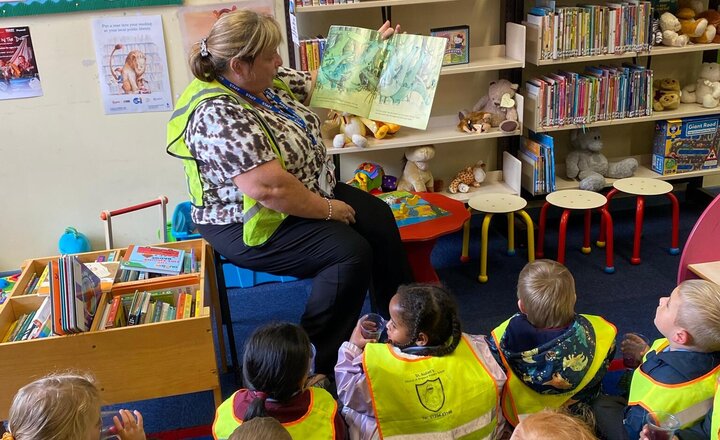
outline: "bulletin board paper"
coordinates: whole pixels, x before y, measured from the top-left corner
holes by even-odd
[[[161,16],[138,16],[104,17],[93,20],[93,31],[101,92],[106,114],[132,113],[162,111],[171,111],[173,107]]]

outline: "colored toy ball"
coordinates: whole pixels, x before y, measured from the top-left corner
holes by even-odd
[[[398,181],[397,177],[390,175],[384,175],[382,181],[382,190],[386,192],[395,191],[397,188]]]
[[[90,251],[90,245],[89,241],[85,235],[79,232],[73,227],[67,227],[64,233],[60,238],[58,244],[60,254],[75,254]]]

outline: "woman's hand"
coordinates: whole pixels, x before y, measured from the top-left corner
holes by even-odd
[[[128,410],[122,409],[119,412],[122,421],[116,416],[113,417],[114,424],[117,430],[117,434],[121,440],[145,440],[146,438],[143,426],[143,418],[140,412],[136,410],[132,412]]]
[[[362,327],[359,319],[353,331],[349,341],[351,343],[358,347],[359,349],[363,350],[368,343],[377,341],[373,339],[367,339],[363,337],[362,332]]]
[[[386,39],[390,38],[393,34],[398,33],[400,33],[400,25],[396,25],[393,29],[389,20],[387,20],[379,29],[378,31],[382,34],[382,39]]]
[[[340,200],[333,199],[329,201],[332,206],[332,215],[330,220],[340,221],[346,224],[355,224],[355,211],[351,206]]]

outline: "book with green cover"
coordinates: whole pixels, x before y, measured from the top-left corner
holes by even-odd
[[[310,105],[352,113],[359,116],[418,129],[426,129],[430,114],[447,41],[443,38],[408,34],[395,34],[384,41],[378,31],[364,28],[334,25],[330,28],[323,60],[318,71],[317,80]]]

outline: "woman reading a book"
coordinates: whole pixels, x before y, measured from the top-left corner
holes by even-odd
[[[184,160],[193,207],[191,216],[203,237],[217,250],[234,264],[252,270],[313,279],[312,291],[301,322],[317,349],[316,366],[319,373],[332,374],[338,347],[350,336],[369,288],[375,310],[387,316],[390,299],[400,284],[411,281],[412,276],[393,215],[387,204],[367,193],[335,180],[334,169],[321,138],[319,118],[303,103],[309,102],[314,83],[309,73],[284,68],[278,50],[281,40],[279,25],[271,16],[247,10],[240,10],[222,15],[206,37],[193,47],[188,61],[195,78],[180,97],[168,126],[168,153]],[[380,29],[386,39],[398,30],[387,22]]]

